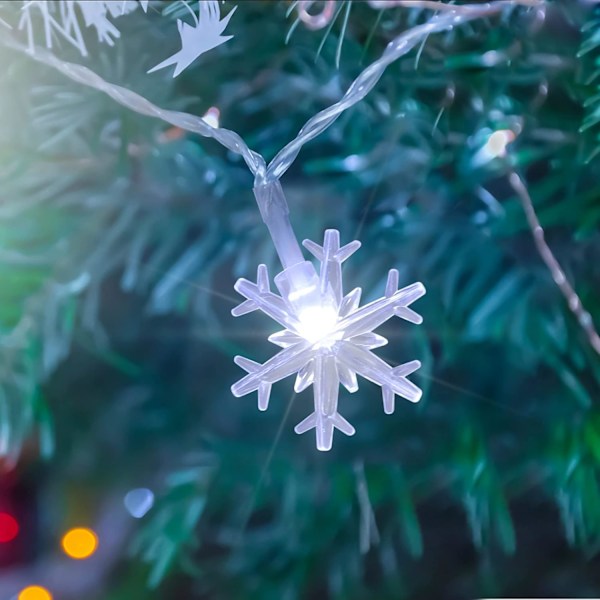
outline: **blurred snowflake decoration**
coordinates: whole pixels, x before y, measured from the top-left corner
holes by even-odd
[[[120,32],[112,20],[135,10],[140,5],[145,12],[148,6],[148,0],[81,0],[62,0],[58,1],[42,0],[24,0],[18,28],[27,32],[29,48],[33,52],[35,42],[34,35],[34,23],[39,17],[43,26],[46,48],[52,48],[54,38],[66,40],[78,49],[82,56],[87,56],[87,50],[83,37],[80,14],[83,18],[85,27],[95,29],[100,42],[113,46],[115,42],[120,36]]]
[[[26,31],[30,52],[34,52],[36,23],[41,23],[46,48],[51,49],[55,40],[62,39],[77,48],[84,58],[88,54],[83,35],[84,28],[95,29],[99,41],[113,47],[116,39],[120,38],[120,32],[114,21],[119,17],[129,14],[140,7],[147,13],[149,0],[23,0],[18,29]],[[175,64],[173,77],[177,76],[201,55],[231,39],[233,35],[222,35],[237,7],[235,7],[221,20],[219,0],[201,0],[198,4],[198,15],[185,0],[180,0],[181,4],[189,10],[194,22],[193,26],[177,18],[177,25],[181,43],[180,50],[148,71],[150,73]],[[0,24],[11,27],[8,23],[0,20]]]
[[[194,20],[193,26],[179,19],[177,21],[178,29],[181,40],[181,50],[149,70],[148,73],[170,66],[175,65],[173,77],[177,76],[201,55],[210,50],[224,43],[233,37],[232,35],[224,36],[222,35],[237,7],[232,9],[225,18],[221,19],[218,0],[205,0],[198,3],[198,17],[190,7],[190,12]]]
[[[384,412],[393,414],[395,394],[413,402],[420,401],[422,391],[406,378],[422,365],[417,359],[393,368],[371,351],[386,344],[387,340],[373,331],[394,315],[419,325],[423,319],[408,306],[425,294],[425,287],[419,282],[398,290],[398,270],[390,269],[384,296],[359,308],[361,289],[357,288],[343,296],[341,266],[361,245],[357,240],[341,247],[338,230],[326,230],[323,247],[307,239],[302,244],[320,261],[320,274],[316,283],[318,294],[308,303],[294,303],[285,284],[276,276],[275,280],[281,295],[271,292],[266,265],[259,265],[256,284],[242,278],[236,282],[235,289],[247,299],[234,309],[231,314],[239,316],[259,309],[283,326],[283,330],[273,334],[267,339],[283,349],[262,365],[239,355],[234,361],[249,373],[232,386],[232,393],[239,397],[258,390],[258,410],[267,410],[272,383],[297,373],[294,389],[297,393],[313,385],[315,411],[296,426],[295,431],[300,434],[314,428],[316,432],[316,446],[321,451],[331,450],[334,428],[352,436],[356,430],[337,410],[340,383],[351,393],[358,390],[357,374],[382,388]]]

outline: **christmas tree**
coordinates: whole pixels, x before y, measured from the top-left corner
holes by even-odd
[[[406,599],[506,597],[600,597],[600,409],[600,7],[597,2],[521,0],[476,3],[417,0],[28,1],[0,1],[0,598],[23,600],[123,599]]]

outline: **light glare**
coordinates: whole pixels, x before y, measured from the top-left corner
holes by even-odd
[[[332,306],[313,306],[305,308],[299,315],[299,329],[298,333],[305,339],[311,343],[323,342],[325,346],[330,344],[325,343],[336,341],[328,338],[335,328],[337,321],[337,312]]]

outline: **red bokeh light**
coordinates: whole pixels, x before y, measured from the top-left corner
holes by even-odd
[[[16,538],[19,532],[19,526],[15,518],[11,515],[7,513],[0,512],[0,543],[6,543],[10,542]]]

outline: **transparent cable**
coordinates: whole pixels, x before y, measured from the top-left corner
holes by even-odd
[[[62,60],[43,48],[35,47],[34,52],[30,52],[27,46],[15,39],[13,35],[7,31],[2,30],[0,39],[5,46],[25,52],[35,60],[56,69],[74,81],[96,89],[105,93],[118,103],[140,114],[157,118],[184,130],[192,132],[208,138],[212,138],[229,150],[242,156],[252,174],[256,176],[264,172],[265,162],[260,154],[250,149],[241,137],[236,132],[223,128],[212,126],[201,117],[183,112],[161,108],[139,94],[116,84],[109,83],[93,71],[85,66]]]
[[[63,61],[47,51],[38,48],[32,53],[8,32],[1,32],[4,45],[29,53],[36,60],[55,68],[75,81],[102,91],[119,103],[138,113],[159,118],[182,129],[214,139],[231,151],[241,155],[255,178],[254,193],[263,220],[269,231],[284,270],[273,279],[280,294],[272,293],[266,265],[259,265],[256,283],[243,278],[236,282],[235,289],[246,299],[231,312],[237,317],[258,309],[283,326],[283,330],[270,336],[269,341],[283,348],[262,365],[239,355],[234,361],[248,373],[232,386],[233,395],[240,396],[257,391],[259,410],[267,410],[272,383],[296,373],[295,391],[300,392],[313,384],[314,410],[295,429],[298,434],[315,428],[317,449],[331,449],[334,429],[353,436],[355,428],[337,411],[340,384],[351,393],[358,389],[357,374],[381,387],[384,412],[393,413],[396,394],[414,403],[421,398],[421,390],[406,378],[421,365],[415,360],[393,368],[371,351],[385,344],[387,340],[373,331],[394,315],[415,324],[422,323],[422,317],[408,307],[426,292],[419,281],[398,290],[398,270],[390,269],[384,297],[360,307],[361,288],[344,293],[342,282],[342,265],[361,245],[356,240],[342,246],[338,230],[326,230],[322,246],[310,240],[304,240],[303,244],[321,266],[318,274],[312,262],[305,260],[289,218],[289,209],[279,180],[292,164],[303,146],[331,126],[341,114],[364,98],[380,79],[386,68],[433,33],[450,29],[468,21],[497,13],[508,4],[521,3],[499,0],[480,5],[463,5],[436,15],[424,24],[413,27],[391,41],[380,58],[363,70],[339,101],[312,117],[293,140],[280,151],[267,167],[263,157],[249,148],[237,133],[210,124],[201,117],[160,108],[136,93],[108,82],[86,67]]]
[[[302,127],[297,136],[278,153],[268,165],[266,179],[270,181],[278,179],[290,168],[303,145],[316,137],[334,123],[341,114],[364,98],[377,83],[389,65],[407,53],[431,34],[451,29],[471,20],[493,15],[510,5],[518,5],[522,2],[514,1],[499,0],[479,5],[461,5],[452,10],[434,16],[424,24],[413,27],[399,35],[390,42],[381,57],[363,70],[350,86],[344,95],[338,102],[316,114]],[[528,6],[538,5],[538,2],[528,2]]]

